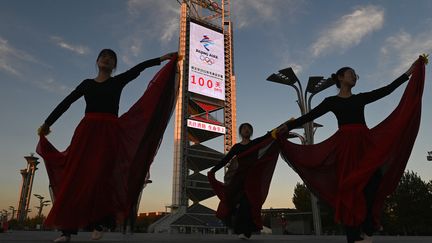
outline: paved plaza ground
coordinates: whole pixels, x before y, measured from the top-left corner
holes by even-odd
[[[255,235],[248,241],[240,240],[234,235],[196,235],[174,234],[149,234],[139,233],[132,235],[124,235],[120,233],[106,233],[103,239],[96,241],[90,240],[90,232],[80,232],[78,235],[73,237],[71,242],[89,242],[87,243],[104,242],[114,243],[131,242],[160,243],[164,242],[187,243],[199,243],[203,242],[216,243],[232,243],[247,242],[256,243],[279,242],[293,243],[297,242],[304,243],[316,243],[320,242],[333,243],[344,243],[346,239],[342,236],[322,236],[318,237],[314,236],[273,235]],[[0,243],[37,242],[44,243],[53,242],[51,241],[60,234],[56,232],[20,231],[12,231],[14,232],[0,233]],[[374,237],[374,242],[379,243],[432,243],[432,236],[418,237],[378,236]]]

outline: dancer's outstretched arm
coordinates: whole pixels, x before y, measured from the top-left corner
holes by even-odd
[[[296,119],[291,119],[284,123],[280,125],[277,129],[278,129],[277,133],[286,133],[293,129],[297,127],[299,127],[306,123],[311,121],[323,115],[329,111],[330,111],[330,103],[329,103],[327,98],[326,98],[317,106],[309,112],[306,114]]]
[[[84,95],[85,86],[85,82],[84,81],[79,85],[77,86],[75,90],[74,90],[62,101],[56,107],[47,118],[43,124],[38,130],[38,134],[41,135],[47,135],[50,131],[49,129],[50,127],[70,106],[73,103],[77,100]]]
[[[158,58],[151,59],[140,63],[135,66],[127,71],[116,76],[115,78],[119,81],[122,86],[124,86],[131,81],[138,77],[140,73],[146,69],[146,68],[158,65],[160,65],[163,61],[171,59],[176,53],[175,52],[173,53],[169,53]]]
[[[218,164],[213,167],[210,171],[214,173],[226,165],[234,156],[238,154],[239,150],[238,144],[235,144],[231,149]]]
[[[390,94],[402,84],[408,80],[413,71],[416,64],[417,60],[411,66],[407,71],[398,78],[388,85],[378,89],[368,92],[364,93],[360,93],[359,96],[361,96],[365,103],[366,104],[373,102],[386,96]]]

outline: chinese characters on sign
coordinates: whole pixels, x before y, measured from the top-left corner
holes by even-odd
[[[209,131],[218,133],[225,134],[226,130],[226,128],[222,126],[206,123],[194,120],[188,119],[187,122],[187,126],[193,128]]]

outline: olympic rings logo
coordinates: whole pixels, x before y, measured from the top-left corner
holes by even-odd
[[[208,64],[209,65],[211,65],[215,63],[215,59],[209,57],[205,55],[201,54],[200,56],[200,60]]]

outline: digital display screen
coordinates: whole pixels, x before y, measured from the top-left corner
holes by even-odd
[[[189,56],[189,70],[188,91],[221,100],[225,100],[225,67],[224,44],[224,35],[217,31],[205,27],[190,21]]]

